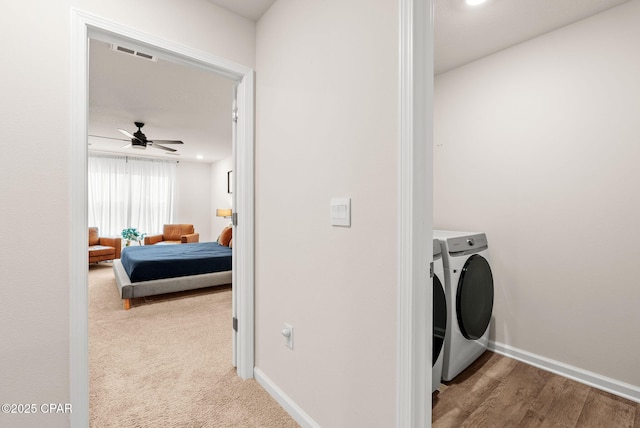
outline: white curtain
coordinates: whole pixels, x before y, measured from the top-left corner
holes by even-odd
[[[148,235],[161,233],[163,225],[173,222],[175,182],[177,162],[125,157],[102,156],[90,154],[88,160],[88,226],[97,226],[101,236],[119,236],[124,228],[133,227]]]

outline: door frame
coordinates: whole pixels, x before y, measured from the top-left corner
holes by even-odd
[[[432,373],[431,369],[432,341],[426,339],[432,337],[432,280],[430,280],[429,263],[433,261],[433,96],[434,34],[433,30],[434,14],[433,0],[399,0],[400,27],[400,49],[399,68],[400,94],[399,98],[400,120],[399,199],[399,226],[398,349],[397,427],[406,428],[431,427],[431,389]]]
[[[126,41],[129,46],[143,49],[174,62],[210,71],[235,81],[237,85],[237,102],[238,114],[236,144],[234,148],[234,211],[239,213],[237,225],[234,229],[234,258],[239,269],[234,274],[234,286],[237,290],[236,315],[239,321],[235,343],[236,349],[237,374],[244,379],[252,378],[254,367],[254,139],[254,69],[195,49],[139,31],[76,9],[71,9],[71,180],[69,185],[71,199],[70,276],[70,401],[75,406],[71,418],[71,427],[87,427],[89,422],[89,360],[88,337],[88,266],[86,260],[86,246],[88,230],[87,211],[87,147],[89,38],[115,43]]]

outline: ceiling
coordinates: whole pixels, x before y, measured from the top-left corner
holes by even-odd
[[[89,68],[89,113],[88,134],[89,150],[93,152],[103,152],[203,162],[210,162],[231,157],[233,82],[209,72],[159,59],[155,62],[147,59],[113,50],[110,44],[91,39],[90,43]],[[148,147],[143,150],[135,148],[121,148],[131,141],[117,129],[134,133],[138,129],[133,125],[136,121],[145,123],[142,131],[149,140],[182,140],[184,145],[170,145],[178,151],[172,154],[158,148]]]
[[[90,50],[90,103],[89,134],[121,139],[114,140],[89,136],[89,149],[93,151],[117,152],[203,162],[211,162],[231,156],[231,120],[232,82],[208,72],[160,60],[155,62],[111,50],[110,45],[92,40]],[[630,0],[489,0],[483,5],[471,7],[466,5],[463,0],[434,0],[435,47],[435,74],[439,74],[611,8]],[[184,142],[175,156],[157,148],[137,149],[121,149],[127,142],[117,128],[135,132],[134,120],[146,123],[143,131],[148,139],[179,140]],[[276,0],[208,0],[230,11],[254,21],[258,20]]]
[[[623,3],[629,0],[489,0],[480,6],[467,6],[463,0],[435,0],[434,22],[435,26],[435,75],[465,64],[593,15]]]
[[[477,6],[468,6],[464,0],[434,0],[435,52],[435,74],[439,74],[543,34],[588,17],[630,0],[487,0],[484,4]],[[208,0],[247,19],[258,20],[276,0]]]
[[[257,21],[272,5],[277,0],[209,0],[209,1],[234,13],[249,19],[253,21]]]

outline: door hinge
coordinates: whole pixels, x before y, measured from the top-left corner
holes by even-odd
[[[233,122],[237,122],[238,120],[238,112],[237,108],[234,108],[232,111],[232,118]]]
[[[433,278],[434,276],[434,266],[433,262],[430,262],[430,278]]]
[[[235,317],[233,317],[233,330],[236,332],[238,332],[238,319]]]
[[[238,213],[234,212],[233,211],[231,221],[232,219],[232,224],[233,226],[237,226],[238,225],[238,221],[237,214]]]

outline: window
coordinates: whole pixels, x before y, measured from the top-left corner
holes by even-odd
[[[172,223],[173,217],[176,169],[177,163],[170,161],[121,157],[90,155],[88,159],[88,226],[97,226],[102,236],[119,236],[123,228],[134,227],[144,234],[162,233],[163,224]]]

